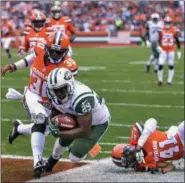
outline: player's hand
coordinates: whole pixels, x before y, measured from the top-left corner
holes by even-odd
[[[2,68],[1,69],[1,76],[4,76],[7,71],[12,72],[16,71],[17,69],[15,64],[9,64],[11,65],[6,65]]]
[[[151,42],[147,40],[146,41],[146,45],[149,49],[151,46]]]
[[[181,58],[181,52],[179,51],[177,51],[177,59],[180,60]]]
[[[159,46],[157,46],[157,51],[160,53],[163,51],[161,47]]]
[[[52,135],[57,138],[58,136],[59,138],[59,127],[57,125],[53,125],[50,118],[49,120],[48,118],[48,123],[49,129]]]

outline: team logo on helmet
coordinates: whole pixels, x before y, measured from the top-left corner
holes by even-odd
[[[72,77],[72,75],[70,71],[66,71],[64,75],[64,79],[66,80],[70,80]]]

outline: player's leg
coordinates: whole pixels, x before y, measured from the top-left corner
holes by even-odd
[[[173,51],[171,52],[169,52],[168,55],[168,67],[169,67],[168,71],[168,75],[167,84],[170,85],[172,84],[172,82],[174,75],[174,64],[175,52]]]
[[[159,51],[157,49],[157,43],[153,43],[152,47],[153,51],[154,59],[154,72],[157,73],[158,67],[159,53]]]
[[[151,65],[154,60],[154,56],[155,55],[151,54],[148,61],[147,60],[146,68],[146,72],[149,72],[150,70]]]
[[[39,102],[37,101],[42,101],[42,98],[37,95],[33,93],[29,90],[27,89],[25,93],[25,101],[29,110],[33,124],[31,131],[31,144],[33,157],[34,169],[34,176],[35,178],[39,178],[42,171],[43,171],[42,156],[43,151],[45,143],[45,137],[46,125],[47,119],[49,115],[49,111]]]
[[[10,51],[11,37],[7,38],[4,38],[4,45],[3,46],[7,54],[9,62],[12,62],[12,56],[10,52]]]
[[[180,123],[178,127],[178,134],[183,145],[184,147],[184,121]]]
[[[158,67],[157,75],[158,79],[158,86],[161,86],[163,82],[163,67],[166,60],[167,53],[163,51],[164,52],[161,52],[159,56]]]
[[[79,138],[75,139],[70,150],[69,159],[73,162],[77,162],[81,160],[85,159],[88,153],[99,140],[101,140],[101,139],[108,128],[109,124],[109,122],[107,122],[105,123],[100,125],[92,126],[91,134],[88,137],[84,138]]]
[[[72,57],[72,48],[70,44],[68,48],[69,49],[68,54],[68,56]]]
[[[69,150],[69,147],[70,145],[73,141],[73,139],[67,139],[57,138],[54,145],[52,154],[47,160],[45,163],[44,168],[46,172],[52,171],[53,168],[62,156],[64,152]]]

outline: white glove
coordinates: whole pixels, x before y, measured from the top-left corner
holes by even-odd
[[[181,59],[181,52],[179,51],[177,51],[177,58],[178,60]]]
[[[19,92],[16,90],[12,88],[9,88],[7,94],[6,93],[6,98],[9,99],[13,100],[22,99],[23,97],[23,95]]]
[[[149,49],[151,46],[151,42],[147,40],[146,41],[146,45]]]
[[[158,45],[157,50],[160,54],[162,51],[163,51],[161,47],[159,46]]]

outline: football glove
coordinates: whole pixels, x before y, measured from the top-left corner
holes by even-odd
[[[16,71],[17,69],[15,64],[11,64],[9,65],[5,65],[1,70],[1,76],[4,76],[7,71],[12,72]]]
[[[151,46],[151,42],[147,40],[146,41],[146,45],[149,49]]]
[[[158,45],[157,50],[160,54],[162,51],[163,51],[161,47],[159,46]]]
[[[177,58],[178,60],[181,59],[181,52],[179,51],[177,51]]]
[[[52,135],[57,138],[58,136],[59,138],[59,129],[58,125],[56,125],[52,124],[51,119],[48,119],[48,123],[49,129]]]

